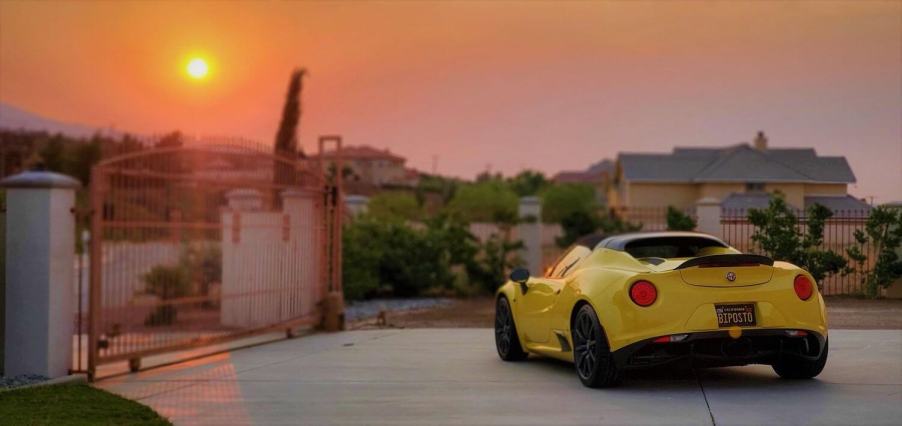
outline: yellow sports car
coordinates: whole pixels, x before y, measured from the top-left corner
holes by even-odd
[[[812,378],[821,372],[827,360],[828,348],[825,305],[810,274],[797,266],[758,255],[743,254],[711,235],[687,232],[659,232],[585,237],[569,248],[541,277],[530,276],[526,269],[514,269],[509,281],[497,291],[495,331],[498,356],[507,361],[523,360],[531,353],[573,362],[579,379],[588,387],[607,387],[617,384],[624,370],[681,362],[698,368],[768,363],[782,378]]]

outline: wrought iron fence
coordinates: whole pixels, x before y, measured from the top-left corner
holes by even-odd
[[[853,261],[849,257],[847,253],[848,249],[858,244],[854,236],[856,230],[863,230],[871,211],[864,209],[859,210],[841,210],[835,211],[833,216],[826,221],[824,229],[824,240],[820,248],[832,251],[842,256],[852,265]],[[724,209],[721,216],[722,236],[727,243],[741,251],[749,253],[762,253],[761,248],[753,238],[756,228],[750,223],[745,209]],[[829,276],[820,283],[823,294],[829,295],[842,294],[856,294],[862,291],[862,280],[869,269],[873,267],[873,260],[876,255],[871,244],[864,244],[862,252],[867,256],[868,260],[861,272],[857,270],[852,273],[839,273]],[[808,219],[805,211],[800,210],[795,212],[797,219],[796,227],[799,234],[804,235],[807,231]]]

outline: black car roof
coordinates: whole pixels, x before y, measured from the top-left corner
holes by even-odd
[[[663,238],[696,238],[708,240],[716,245],[723,247],[728,247],[727,244],[718,238],[707,234],[692,232],[668,231],[663,231],[659,232],[639,232],[622,234],[610,236],[605,236],[601,234],[595,234],[581,238],[577,243],[593,249],[602,247],[614,250],[623,251],[628,244],[638,241],[650,239]]]

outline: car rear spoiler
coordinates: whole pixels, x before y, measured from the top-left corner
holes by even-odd
[[[774,260],[768,257],[760,255],[744,254],[722,254],[718,255],[703,256],[690,259],[675,268],[674,270],[684,269],[692,267],[729,267],[765,265],[770,266],[774,265]]]

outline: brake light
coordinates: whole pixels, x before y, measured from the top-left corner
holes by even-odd
[[[662,336],[657,338],[653,340],[653,343],[675,343],[680,342],[688,338],[688,334],[675,334],[677,335]]]
[[[794,280],[794,290],[798,297],[802,300],[808,300],[812,296],[813,292],[813,285],[810,279],[806,276],[802,275],[798,275]]]
[[[633,302],[640,306],[645,307],[652,305],[656,301],[657,293],[655,286],[651,283],[647,281],[636,281],[630,288],[629,295]]]

